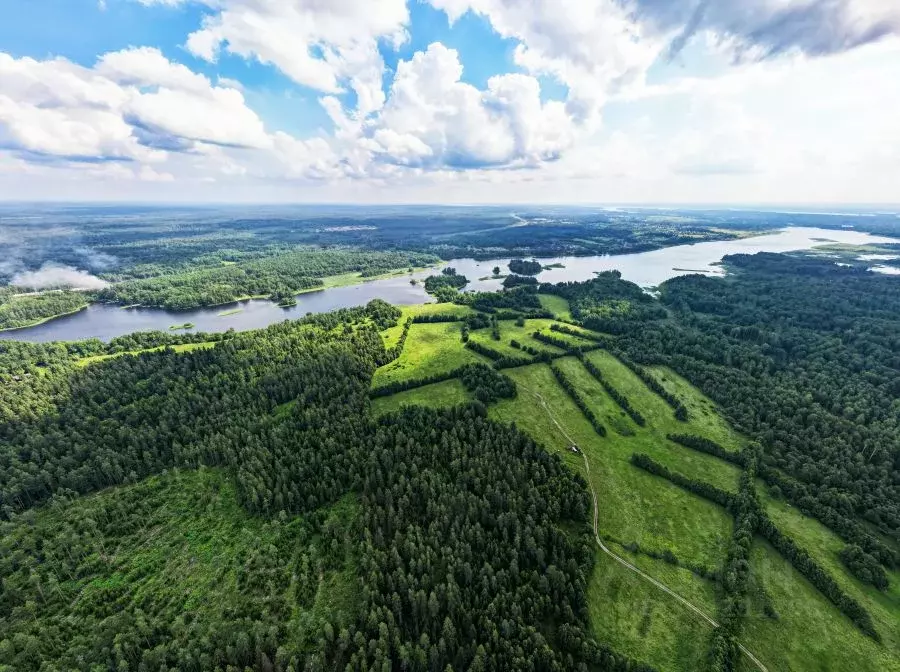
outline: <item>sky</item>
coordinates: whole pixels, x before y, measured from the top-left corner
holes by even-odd
[[[900,200],[900,0],[250,0],[0,0],[0,201],[115,201],[217,203],[372,203],[897,204]]]

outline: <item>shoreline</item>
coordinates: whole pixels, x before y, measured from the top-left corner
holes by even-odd
[[[93,303],[89,302],[84,305],[72,311],[53,315],[39,320],[35,322],[25,325],[13,327],[8,327],[0,329],[0,332],[8,332],[32,328],[56,319],[76,314],[89,308]]]

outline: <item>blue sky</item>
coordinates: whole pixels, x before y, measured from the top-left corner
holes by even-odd
[[[0,25],[0,198],[223,201],[544,202],[887,202],[898,199],[890,173],[900,167],[896,85],[900,72],[900,8],[875,0],[841,0],[828,4],[794,0],[739,0],[698,13],[700,0],[671,5],[657,0],[452,0],[343,0],[330,5],[309,0],[2,0],[4,20]]]

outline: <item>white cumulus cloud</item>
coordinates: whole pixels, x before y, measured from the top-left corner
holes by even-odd
[[[388,102],[371,126],[368,145],[380,159],[402,165],[429,168],[469,168],[495,166],[535,165],[543,161],[556,159],[572,142],[573,124],[561,102],[542,103],[538,81],[529,75],[509,74],[492,77],[484,91],[461,81],[462,67],[457,52],[435,42],[426,51],[416,53],[411,60],[399,63]]]
[[[213,62],[221,49],[277,67],[296,82],[325,93],[339,93],[348,85],[357,96],[356,114],[363,117],[380,108],[384,101],[381,83],[384,64],[378,49],[379,39],[398,45],[406,39],[405,28],[409,18],[406,0],[216,0],[209,3],[216,11],[205,19],[202,27],[188,37],[187,46],[194,55]]]

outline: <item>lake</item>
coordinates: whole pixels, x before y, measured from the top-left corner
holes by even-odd
[[[424,271],[350,286],[331,288],[299,295],[296,307],[282,308],[267,300],[251,300],[225,306],[176,312],[150,308],[126,308],[103,304],[95,304],[78,313],[58,318],[34,327],[0,332],[0,338],[34,342],[96,338],[106,341],[118,336],[138,331],[159,330],[168,331],[170,326],[192,322],[198,332],[221,332],[232,328],[239,331],[261,328],[286,319],[363,304],[377,297],[396,305],[408,305],[430,301],[421,284],[411,285],[410,279],[422,280],[435,271]],[[583,281],[592,278],[596,272],[618,269],[624,278],[644,287],[653,287],[673,277],[699,272],[719,276],[725,273],[718,264],[725,255],[743,253],[799,251],[830,243],[859,245],[883,243],[899,243],[898,239],[881,237],[850,230],[791,227],[775,233],[738,240],[709,242],[678,246],[634,254],[539,259],[543,265],[561,264],[565,267],[545,270],[538,277],[541,282]],[[471,281],[466,290],[496,290],[502,286],[502,279],[481,279],[490,275],[493,266],[500,266],[503,273],[508,273],[509,257],[490,260],[456,259],[448,263]],[[224,315],[220,314],[239,308],[240,312]]]

